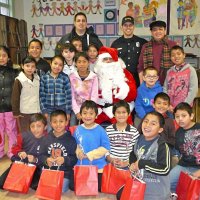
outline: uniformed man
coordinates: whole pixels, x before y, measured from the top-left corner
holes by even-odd
[[[140,83],[138,74],[137,70],[138,60],[140,55],[141,49],[143,44],[147,42],[146,40],[135,35],[134,34],[134,21],[133,17],[129,16],[125,16],[122,20],[122,23],[121,28],[123,32],[123,35],[112,43],[111,47],[116,48],[118,51],[118,56],[122,58],[126,65],[126,67],[131,73],[134,76],[137,86],[138,87]]]

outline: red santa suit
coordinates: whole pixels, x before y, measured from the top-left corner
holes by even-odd
[[[125,67],[126,67],[123,61],[118,58],[118,53],[116,49],[103,46],[100,48],[97,62],[94,68],[94,70],[98,77],[99,81],[99,97],[98,101],[99,109],[99,113],[96,122],[100,124],[106,121],[113,123],[117,123],[115,119],[112,112],[113,104],[120,100],[124,100],[128,102],[130,106],[131,112],[134,107],[134,101],[136,97],[137,93],[136,84],[134,79],[132,75]],[[103,58],[112,58],[114,62],[107,63],[103,62]],[[133,117],[129,116],[128,123],[132,124],[132,118]]]

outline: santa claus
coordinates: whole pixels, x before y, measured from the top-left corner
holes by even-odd
[[[97,74],[99,81],[99,97],[98,101],[99,109],[99,113],[96,122],[100,124],[106,121],[113,123],[117,123],[115,119],[112,112],[113,104],[120,100],[124,100],[128,102],[130,106],[132,112],[134,105],[134,101],[136,97],[137,92],[136,85],[135,81],[131,73],[127,70],[125,65],[123,61],[118,58],[118,52],[116,49],[103,46],[100,48],[97,62],[94,68],[94,72]],[[128,123],[132,124],[132,118],[133,117],[129,116]]]

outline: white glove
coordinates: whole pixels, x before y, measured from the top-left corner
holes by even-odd
[[[130,89],[128,85],[126,84],[128,83],[123,83],[125,84],[120,85],[119,90],[119,92],[115,94],[115,98],[117,98],[121,100],[124,100],[127,96],[129,92]]]
[[[110,106],[106,108],[103,108],[103,111],[110,119],[114,117],[112,112],[113,108],[113,106]]]

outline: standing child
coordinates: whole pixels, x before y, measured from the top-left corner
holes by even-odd
[[[5,155],[5,151],[4,147],[5,143],[5,134],[9,135],[8,136],[8,150],[7,154],[9,158],[12,156],[11,149],[12,145],[16,142],[17,132],[16,124],[16,120],[13,116],[12,108],[11,103],[11,95],[14,82],[16,75],[17,77],[18,71],[13,69],[12,66],[9,55],[9,50],[8,48],[4,46],[0,46],[0,89],[1,87],[0,94],[0,141],[1,139],[0,148],[0,159]]]
[[[16,79],[14,83],[12,94],[12,103],[13,113],[15,117],[19,119],[20,128],[21,132],[27,131],[29,128],[29,121],[32,115],[40,112],[39,93],[39,89],[40,79],[36,72],[36,62],[34,58],[29,56],[23,60],[22,70]]]
[[[110,146],[109,139],[104,129],[99,125],[95,123],[95,120],[98,114],[98,111],[96,103],[90,100],[86,100],[82,105],[80,109],[80,113],[83,124],[79,125],[76,130],[74,134],[74,136],[76,140],[78,145],[76,150],[76,154],[78,158],[78,162],[77,165],[80,165],[82,162],[82,165],[90,165],[90,164],[94,165],[98,167],[98,190],[101,191],[101,182],[103,170],[104,167],[107,163],[105,158],[105,154],[110,150]]]
[[[145,200],[168,200],[170,197],[170,181],[169,177],[170,167],[170,153],[168,145],[165,142],[162,137],[159,136],[160,133],[162,133],[165,121],[163,117],[160,113],[156,112],[147,113],[143,120],[142,125],[142,131],[143,135],[138,138],[134,146],[134,150],[131,152],[129,160],[130,166],[130,170],[133,172],[139,172],[142,178],[146,183]],[[123,190],[120,190],[117,195],[118,198]]]
[[[181,170],[189,173],[193,173],[198,170],[200,169],[200,152],[199,154],[200,148],[200,124],[192,121],[194,116],[192,109],[192,108],[188,103],[184,102],[182,102],[175,107],[174,111],[175,119],[177,123],[180,127],[176,132],[175,143],[175,147],[181,154],[182,155],[179,161],[178,165],[177,165],[171,170],[170,174],[171,192],[175,192]]]
[[[153,104],[153,100],[156,94],[160,92],[162,92],[162,87],[159,82],[158,79],[158,72],[156,68],[152,67],[148,67],[144,69],[143,74],[143,80],[142,84],[138,87],[138,92],[135,103],[135,108],[136,114],[134,124],[136,128],[138,127],[141,122],[141,121],[147,113],[152,111],[154,110],[152,104]]]
[[[196,71],[191,65],[185,62],[185,54],[183,48],[179,46],[173,46],[171,50],[171,59],[174,65],[171,69],[168,70],[163,89],[170,97],[171,101],[171,104],[173,108],[178,104],[181,102],[186,102],[190,104],[191,106],[193,103],[193,101],[197,94],[198,90],[198,80],[197,76]]]
[[[41,58],[42,51],[43,45],[41,41],[37,39],[36,40],[35,38],[31,40],[28,45],[28,52],[29,56],[32,56],[36,61],[36,70],[38,74],[40,77],[48,71],[50,70],[50,65],[45,59]]]
[[[71,91],[71,86],[70,81],[67,75],[62,72],[64,65],[64,60],[62,56],[55,56],[52,58],[51,65],[51,70],[41,77],[40,88],[40,104],[42,113],[48,118],[51,112],[59,109],[65,111],[67,115],[67,119],[69,122],[72,105],[71,100],[72,102]],[[50,131],[51,130],[50,123],[48,126],[48,131]]]
[[[127,168],[129,164],[129,155],[132,150],[136,140],[139,136],[139,134],[136,128],[128,124],[127,121],[130,114],[130,109],[129,105],[126,101],[122,100],[120,100],[120,101],[113,105],[113,114],[117,122],[107,127],[106,130],[108,136],[110,140],[111,149],[109,153],[106,154],[106,158],[108,162],[112,163],[115,166],[119,168]]]
[[[94,72],[94,67],[96,63],[98,55],[98,52],[99,50],[97,46],[93,44],[91,44],[88,46],[88,50],[87,53],[89,58],[89,62],[90,70]]]
[[[56,110],[51,113],[50,118],[50,122],[53,129],[48,135],[45,140],[41,148],[42,155],[40,159],[46,167],[50,167],[52,169],[57,170],[59,166],[59,170],[64,171],[64,178],[62,192],[64,192],[68,191],[70,183],[71,178],[73,175],[73,168],[77,161],[76,153],[75,153],[77,145],[75,140],[68,131],[67,133],[66,130],[66,125],[68,125],[68,120],[65,112],[61,110]]]
[[[12,162],[21,160],[26,163],[31,163],[37,166],[36,171],[35,171],[31,185],[31,189],[36,189],[38,184],[42,168],[41,162],[38,159],[41,152],[40,151],[41,145],[43,141],[45,138],[44,136],[47,123],[46,118],[41,114],[35,114],[31,116],[30,121],[30,131],[23,132],[22,134],[18,134],[17,141],[17,142],[12,148],[13,157],[11,158]],[[1,175],[0,180],[0,188],[2,189],[7,176],[10,170],[11,166]]]
[[[76,70],[75,64],[74,61],[74,57],[76,52],[76,48],[74,47],[75,46],[69,43],[67,43],[63,45],[61,49],[61,53],[65,60],[64,65],[63,72],[69,76],[70,74]]]
[[[73,111],[71,115],[70,125],[72,126],[78,124],[78,120],[81,121],[80,108],[82,104],[86,100],[92,100],[97,103],[98,95],[98,80],[97,75],[93,72],[89,70],[89,58],[86,53],[82,52],[80,52],[75,55],[75,63],[78,71],[74,71],[70,76],[71,85],[72,93],[72,107]]]
[[[165,119],[165,123],[163,133],[162,131],[161,135],[165,140],[169,147],[171,153],[172,159],[172,167],[176,165],[178,161],[178,158],[179,154],[175,149],[175,123],[174,119],[170,118],[168,115],[168,111],[170,108],[170,98],[166,93],[162,92],[160,93],[159,93],[154,97],[154,101],[153,106],[155,110],[156,111],[163,115],[164,119]]]
[[[77,52],[82,52],[83,51],[82,44],[82,40],[79,38],[76,37],[72,39],[70,43],[75,46]]]

